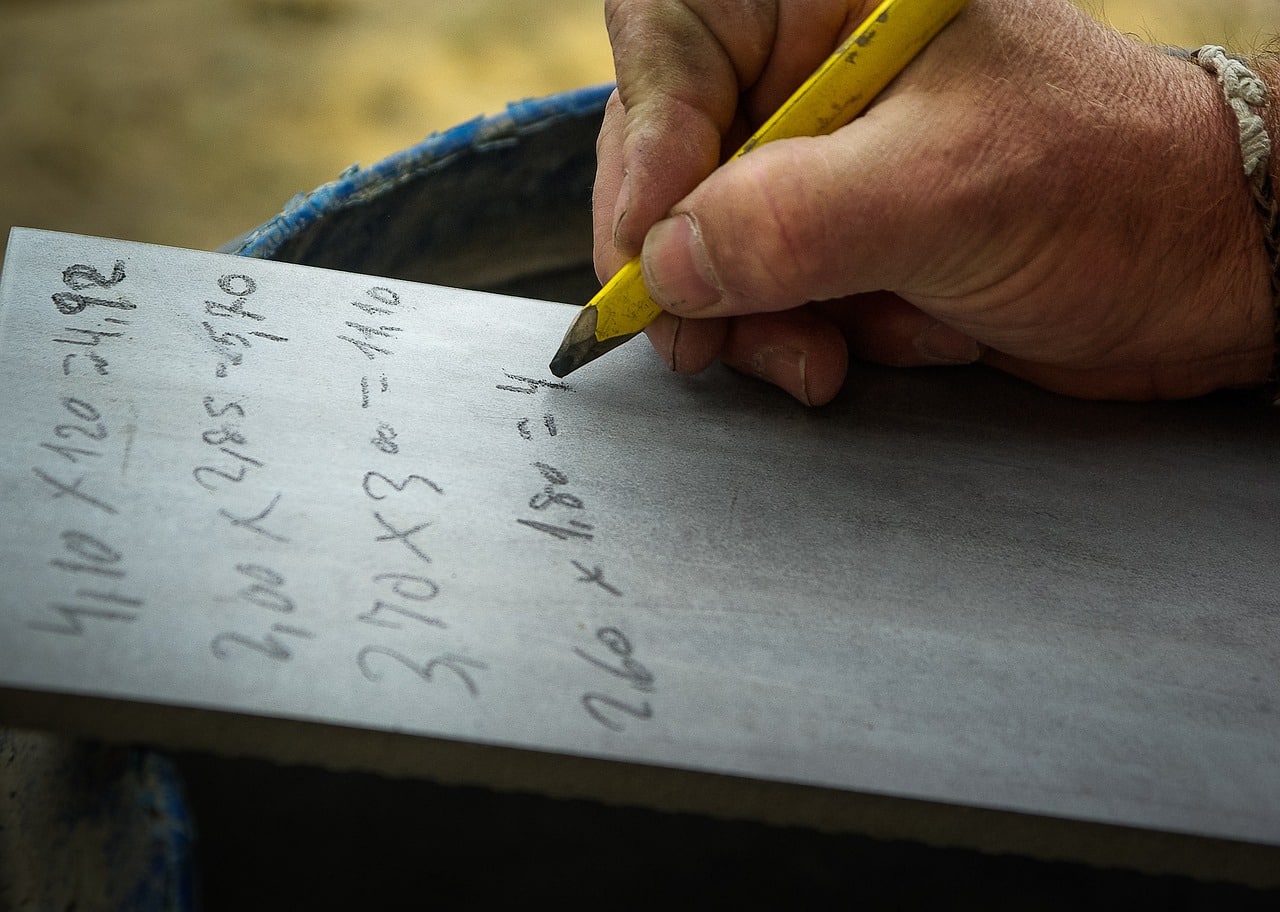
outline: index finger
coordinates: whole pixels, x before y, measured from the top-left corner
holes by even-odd
[[[602,172],[614,175],[606,182],[612,192],[597,193],[597,203],[608,210],[599,217],[610,222],[609,240],[625,259],[637,254],[648,231],[723,161],[727,136],[736,131],[744,140],[749,128],[764,120],[833,48],[870,3],[865,0],[607,0],[607,25],[614,53],[622,122],[610,146],[602,149]]]
[[[622,174],[613,234],[617,248],[626,255],[638,254],[645,232],[720,163],[722,139],[733,123],[742,89],[754,83],[770,54],[778,6],[773,0],[731,3],[714,0],[607,0],[606,24],[613,49],[619,96],[625,115],[621,144]]]

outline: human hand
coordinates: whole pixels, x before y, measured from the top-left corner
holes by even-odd
[[[1213,77],[1193,65],[1142,46],[1085,16],[1064,0],[975,0],[858,119],[830,136],[777,141],[715,169],[876,6],[872,0],[608,0],[606,8],[619,85],[601,128],[595,196],[595,259],[603,280],[641,251],[646,285],[665,312],[647,331],[656,349],[680,372],[699,372],[716,359],[774,383],[808,404],[829,402],[843,383],[849,354],[896,366],[984,362],[1065,394],[1104,398],[1172,398],[1264,382],[1271,362],[1274,320],[1261,225],[1250,205],[1232,116]]]

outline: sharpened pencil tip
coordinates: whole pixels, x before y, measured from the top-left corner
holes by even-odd
[[[550,371],[558,378],[562,378],[632,338],[635,333],[618,336],[601,341],[596,338],[597,308],[589,305],[583,308],[570,326],[558,350],[550,363]]]

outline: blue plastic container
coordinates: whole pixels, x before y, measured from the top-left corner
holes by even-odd
[[[611,86],[604,85],[511,105],[503,115],[475,120],[428,139],[367,168],[353,167],[334,181],[291,201],[278,216],[223,248],[226,252],[414,281],[583,303],[599,288],[591,263],[591,191],[595,170],[595,141]]]

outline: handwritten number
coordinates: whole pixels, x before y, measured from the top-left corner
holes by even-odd
[[[391,589],[399,596],[413,601],[424,602],[434,599],[439,593],[440,589],[438,585],[430,579],[412,574],[393,573],[395,574],[380,574],[374,577],[374,582],[381,582],[385,580],[396,580]],[[415,594],[404,590],[401,585],[406,582],[414,582],[420,584],[424,587],[421,593]]]
[[[220,469],[203,465],[193,470],[193,476],[198,483],[207,490],[216,491],[217,487],[206,482],[202,477],[202,473],[213,475],[233,483],[237,483],[244,480],[248,470],[244,464],[236,467],[239,474],[234,476]]]
[[[415,474],[410,476],[398,483],[382,473],[372,471],[365,474],[363,482],[363,489],[367,496],[376,501],[384,500],[390,494],[386,493],[375,494],[371,487],[372,483],[376,480],[389,487],[397,493],[403,493],[409,484],[416,481],[425,484],[437,493],[444,494],[443,489],[431,480]]]
[[[378,600],[372,610],[358,616],[359,621],[374,626],[393,629],[402,629],[402,624],[392,621],[379,619],[377,615],[383,611],[400,615],[433,627],[447,629],[447,624],[438,618],[417,613],[403,607]]]
[[[219,418],[224,416],[229,411],[234,409],[239,418],[245,418],[245,410],[236,402],[230,402],[223,406],[217,411],[214,410],[214,398],[211,396],[206,396],[203,401],[206,411],[210,418]]]
[[[538,469],[548,483],[552,485],[564,485],[569,482],[569,478],[561,471],[545,463],[537,462],[533,466]]]
[[[65,285],[75,291],[82,291],[92,287],[107,288],[117,285],[126,278],[124,260],[116,260],[113,266],[112,275],[108,277],[94,267],[83,264],[73,265],[64,270],[62,274]]]
[[[55,453],[73,464],[78,465],[80,460],[76,457],[92,457],[97,458],[102,456],[102,452],[67,446],[59,446],[45,442],[40,444],[40,447]]]
[[[61,537],[65,548],[74,555],[93,562],[107,564],[119,562],[122,558],[121,553],[90,534],[77,531],[70,530],[62,533]]]
[[[402,303],[399,295],[387,287],[376,286],[367,290],[366,294],[370,297],[379,302],[391,306],[398,306]]]
[[[596,639],[621,660],[621,668],[617,668],[577,648],[573,650],[578,656],[599,668],[628,681],[638,691],[649,693],[653,690],[654,677],[648,669],[632,657],[633,647],[626,635],[616,627],[601,627],[596,632]],[[646,720],[653,717],[652,705],[646,700],[638,705],[623,702],[600,693],[587,693],[582,698],[582,705],[596,721],[613,731],[620,732],[625,730],[623,724],[600,709],[602,705],[639,719]]]
[[[440,588],[435,582],[425,577],[412,574],[390,573],[374,576],[374,583],[392,580],[392,590],[396,595],[414,602],[424,603],[432,600],[439,594]],[[438,618],[416,612],[391,603],[378,600],[370,611],[358,616],[359,621],[375,626],[394,629],[402,629],[402,625],[394,621],[382,619],[377,615],[384,612],[395,614],[438,628],[447,628],[447,624]],[[408,583],[414,584],[413,588],[405,588]]]
[[[224,633],[214,638],[211,644],[211,650],[215,657],[222,659],[226,659],[230,653],[227,644],[234,644],[262,654],[276,661],[284,661],[290,659],[292,654],[289,649],[274,636],[270,634],[265,635],[261,640],[256,640],[238,633]]]
[[[29,621],[27,625],[29,629],[71,636],[81,636],[86,630],[81,618],[95,618],[100,620],[115,621],[130,623],[137,619],[138,613],[89,608],[66,604],[51,604],[49,608],[63,617],[65,624],[59,625],[45,622]]]
[[[74,397],[65,397],[62,401],[64,407],[75,417],[85,422],[100,423],[101,415],[95,407],[89,403]]]
[[[500,384],[495,387],[499,390],[529,395],[533,395],[542,388],[569,391],[573,389],[566,384],[557,382],[517,375],[504,371],[506,378],[518,384],[525,384],[521,386],[505,384]]]
[[[229,332],[219,334],[209,322],[203,320],[202,324],[211,340],[216,344],[223,346],[228,346],[232,344],[231,340],[246,348],[250,348],[251,346],[247,339],[243,336],[237,333]]]
[[[223,292],[233,297],[244,297],[257,291],[257,284],[255,280],[245,274],[231,274],[219,277],[218,284]]]
[[[377,646],[367,646],[358,653],[357,663],[364,677],[371,682],[379,682],[383,675],[369,666],[369,655],[377,654],[386,656],[407,668],[427,683],[433,683],[433,677],[436,669],[442,667],[452,671],[464,685],[472,697],[478,696],[478,689],[473,679],[463,666],[487,671],[488,665],[469,658],[452,654],[446,654],[421,664],[397,651]]]
[[[613,731],[618,732],[625,731],[625,726],[606,715],[596,704],[601,704],[631,716],[636,719],[647,720],[653,717],[652,705],[646,700],[639,707],[628,704],[606,695],[597,693],[588,693],[582,697],[582,705],[596,721]]]
[[[115,300],[95,298],[68,292],[60,292],[52,295],[52,301],[60,313],[70,316],[78,314],[91,306],[101,306],[122,309],[136,309],[136,304],[123,300]]]
[[[236,568],[237,572],[267,586],[282,586],[285,582],[285,578],[270,568],[262,565],[254,564],[237,564]]]
[[[629,640],[622,631],[614,627],[602,627],[597,632],[597,639],[613,653],[621,657],[628,657],[632,655],[633,648]]]
[[[385,305],[385,307],[378,307],[372,304],[357,301],[351,302],[353,306],[371,315],[385,315],[393,312],[386,307],[397,307],[402,303],[400,297],[393,291],[384,287],[375,287],[367,290],[366,294],[371,298],[381,304]]]
[[[295,604],[292,598],[277,590],[285,584],[285,578],[270,568],[262,564],[236,564],[236,571],[252,580],[253,584],[243,589],[238,593],[245,601],[262,608],[282,613],[292,613],[295,609]]]
[[[264,463],[254,458],[243,455],[224,446],[220,448],[220,452],[255,467],[263,467]]]
[[[261,584],[254,584],[241,591],[241,596],[247,601],[259,607],[282,613],[289,613],[294,611],[296,605],[290,597]]]
[[[645,666],[628,655],[622,658],[622,669],[616,668],[575,647],[574,652],[580,657],[594,665],[618,677],[630,681],[635,688],[646,692],[653,689],[654,677]]]
[[[248,442],[246,438],[229,425],[224,425],[221,429],[205,431],[202,435],[203,442],[211,446],[220,447],[224,444],[228,443],[243,445]]]
[[[77,433],[91,440],[98,441],[103,440],[109,435],[105,424],[99,422],[92,430],[78,425],[64,424],[55,427],[54,432],[57,436],[63,439],[68,439],[72,433]]]
[[[112,275],[108,277],[94,267],[82,264],[73,265],[64,270],[62,275],[64,284],[73,291],[53,294],[52,301],[59,312],[68,316],[77,314],[91,306],[103,306],[121,309],[135,309],[137,306],[127,301],[96,298],[74,293],[94,288],[110,288],[122,282],[126,276],[123,261],[117,260],[114,264]]]
[[[232,303],[205,301],[205,310],[208,315],[219,318],[229,318],[242,317],[258,321],[263,321],[267,318],[261,314],[251,312],[245,309],[245,302],[243,298],[238,298]]]
[[[528,503],[531,508],[537,510],[543,510],[554,504],[571,509],[584,509],[584,503],[580,498],[567,492],[555,492],[553,488],[549,486],[541,493],[533,496]]]

